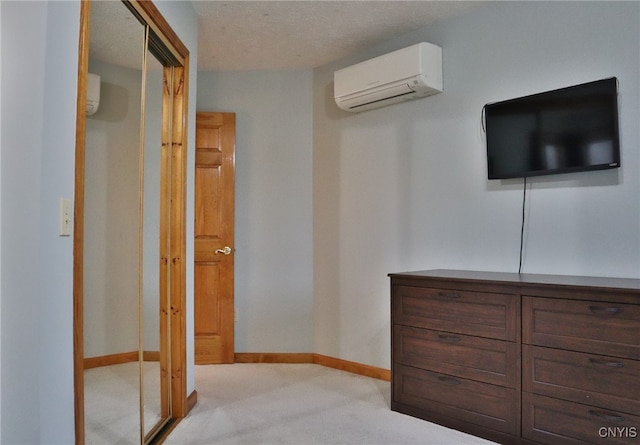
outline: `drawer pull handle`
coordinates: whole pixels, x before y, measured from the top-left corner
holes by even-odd
[[[611,368],[622,368],[624,367],[624,363],[620,362],[615,362],[594,358],[589,358],[589,361],[594,364]]]
[[[590,311],[595,314],[600,315],[618,315],[623,313],[624,312],[624,308],[618,307],[607,307],[589,306]]]
[[[603,420],[610,421],[621,422],[625,420],[626,419],[622,416],[603,411],[589,410],[589,414],[594,417],[596,417]]]
[[[438,379],[442,382],[446,384],[456,386],[456,385],[460,385],[461,383],[459,380],[451,377],[443,376],[439,376]]]
[[[438,337],[441,341],[448,343],[457,343],[461,341],[460,337],[456,335],[453,335],[439,334]]]
[[[438,292],[437,296],[447,299],[455,300],[453,299],[458,299],[462,296],[458,293],[452,292]]]

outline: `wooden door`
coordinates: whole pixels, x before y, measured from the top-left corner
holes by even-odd
[[[194,267],[195,305],[195,363],[200,364],[234,363],[234,185],[235,163],[235,113],[223,113],[197,112],[196,117],[195,217],[195,263]]]

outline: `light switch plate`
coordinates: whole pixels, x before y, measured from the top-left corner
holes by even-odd
[[[70,236],[72,229],[72,217],[71,200],[67,198],[61,198],[59,202],[59,236]]]

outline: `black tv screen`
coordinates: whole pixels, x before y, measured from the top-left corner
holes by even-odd
[[[617,78],[611,78],[504,101],[487,104],[484,111],[487,153],[488,179],[502,179],[615,168],[620,166],[620,156],[618,122]]]

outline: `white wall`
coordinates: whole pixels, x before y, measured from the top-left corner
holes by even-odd
[[[2,331],[1,316],[0,319],[0,443],[2,443],[2,433],[1,429],[2,421],[2,414],[1,416],[2,408],[1,398],[2,378],[2,344],[1,335]],[[2,128],[1,124],[2,120],[2,106],[0,106],[0,186],[2,182],[2,134]],[[2,104],[2,56],[1,58],[2,50],[2,34],[0,31],[0,104]],[[2,256],[0,251],[0,309],[2,306]],[[0,246],[2,246],[2,213],[1,196],[0,199]],[[0,25],[2,22],[2,5],[0,2]]]
[[[279,71],[220,72],[200,72],[198,78],[198,111],[227,111],[236,113],[236,158],[235,301],[239,319],[235,328],[236,352],[309,352],[313,349],[312,221],[311,207],[312,70],[284,70]]]
[[[73,198],[76,87],[79,2],[2,2],[2,9],[2,176],[1,190],[2,224],[1,268],[2,284],[2,381],[1,394],[3,443],[73,443],[73,353],[72,238],[58,237],[58,200],[62,197]]]
[[[1,329],[1,382],[0,393],[2,444],[74,444],[73,331],[72,261],[73,245],[72,237],[58,237],[58,202],[61,197],[73,198],[79,22],[80,2],[22,2],[3,1],[0,31],[2,48],[1,101],[2,126],[1,141],[0,225]],[[193,68],[197,62],[197,16],[189,4],[182,2],[159,2],[158,7],[191,51]],[[189,151],[193,165],[196,71],[194,67],[190,72]],[[188,314],[192,319],[192,268],[188,280]],[[193,364],[187,368],[187,391],[194,391]],[[193,259],[192,243],[188,255]],[[189,221],[194,219],[190,209]]]
[[[85,168],[85,207],[84,286],[83,298],[84,314],[84,357],[94,357],[134,351],[138,350],[138,293],[139,175],[140,111],[142,72],[138,69],[127,68],[96,61],[89,61],[89,72],[101,75],[101,101],[97,112],[86,119]],[[140,41],[143,42],[143,32],[140,26]]]
[[[487,181],[481,111],[485,103],[612,76],[619,77],[622,169],[533,179],[529,202],[524,272],[634,277],[640,277],[640,161],[638,153],[640,20],[639,2],[496,2],[478,10],[391,40],[357,56],[314,70],[314,280],[315,352],[388,368],[390,356],[389,333],[389,272],[438,268],[517,271],[522,197],[522,180]],[[332,74],[335,69],[421,41],[431,42],[444,47],[444,94],[355,115],[340,111],[332,101]]]
[[[68,443],[74,434],[73,388],[73,266],[73,238],[59,236],[59,197],[73,198],[74,187],[77,73],[79,24],[79,5],[75,2],[47,2],[48,6],[46,34],[44,85],[43,134],[41,150],[41,192],[39,227],[41,268],[39,272],[39,359],[40,423],[39,438],[41,442],[56,443]],[[29,53],[21,48],[23,55]]]

